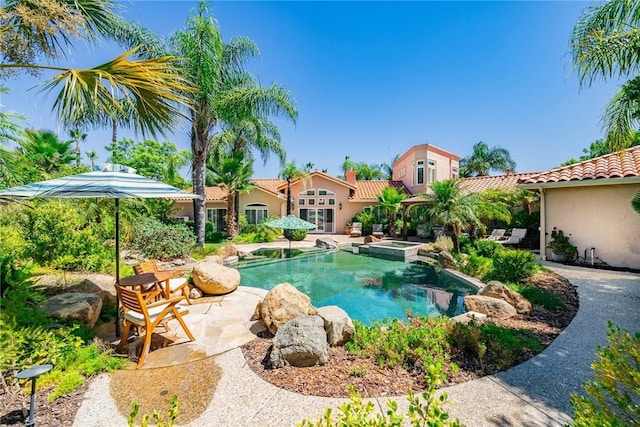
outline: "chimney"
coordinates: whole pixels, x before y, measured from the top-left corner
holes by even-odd
[[[346,172],[345,173],[345,177],[347,182],[354,185],[356,184],[356,177],[357,173],[355,172],[356,171],[350,170]]]
[[[508,168],[505,170],[506,176],[507,179],[509,177],[511,172],[510,168]]]

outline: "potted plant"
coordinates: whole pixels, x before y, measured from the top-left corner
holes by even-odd
[[[568,260],[572,260],[575,258],[577,251],[577,247],[573,245],[569,242],[569,237],[564,235],[563,231],[554,227],[551,233],[551,240],[546,247],[551,250],[552,260],[554,261],[561,262],[565,262]]]

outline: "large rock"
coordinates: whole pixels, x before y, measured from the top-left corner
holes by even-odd
[[[485,314],[490,317],[500,319],[508,318],[517,314],[516,309],[504,300],[480,295],[469,295],[464,297],[464,303],[467,311],[473,311]]]
[[[445,251],[441,251],[438,255],[438,261],[440,265],[444,268],[446,268],[450,269],[455,267],[456,263],[456,262],[454,258],[449,252]]]
[[[68,292],[51,297],[38,307],[52,317],[64,320],[73,320],[81,322],[93,327],[100,315],[103,304],[102,299],[99,295],[92,293]]]
[[[70,292],[89,293],[93,293],[99,295],[101,298],[104,306],[109,307],[114,307],[116,299],[115,277],[101,274],[90,274],[78,284],[73,286],[69,290]]]
[[[316,315],[317,311],[311,304],[309,297],[296,289],[295,287],[288,283],[280,283],[270,290],[262,301],[258,303],[255,312],[255,317],[262,320],[271,333],[275,335],[279,327],[299,316],[309,316]]]
[[[380,242],[383,240],[379,238],[372,235],[367,235],[369,236],[365,236],[363,242],[366,244],[371,243],[375,243]]]
[[[232,243],[228,243],[221,248],[221,254],[223,258],[232,257],[232,256],[241,257],[245,255],[245,253],[240,250],[236,245]]]
[[[315,247],[329,249],[334,249],[338,247],[338,242],[335,240],[331,238],[327,237],[323,237],[316,239],[315,246]]]
[[[235,290],[240,285],[240,274],[238,270],[220,265],[215,262],[200,262],[193,267],[192,276],[195,286],[200,289],[203,293],[211,295],[221,295],[229,293]]]
[[[430,244],[424,244],[418,248],[418,255],[424,256],[429,255],[435,252],[435,248]]]
[[[325,364],[328,358],[328,350],[327,337],[325,332],[323,319],[319,316],[302,316],[294,319],[281,326],[278,330],[273,341],[273,346],[270,355],[270,363],[272,367],[279,368],[288,364],[292,366],[301,367],[306,367]]]
[[[528,300],[518,293],[510,289],[500,282],[498,281],[490,281],[479,293],[479,295],[502,299],[514,307],[519,314],[531,314],[532,306]]]
[[[344,345],[352,337],[355,332],[355,329],[352,320],[344,310],[337,306],[325,306],[317,309],[319,316],[324,320],[324,328],[327,335],[328,344],[332,346],[337,346]]]

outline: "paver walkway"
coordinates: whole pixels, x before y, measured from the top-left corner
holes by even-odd
[[[640,275],[564,266],[550,263],[551,268],[577,285],[580,298],[580,308],[573,322],[544,352],[523,364],[503,373],[447,388],[451,404],[448,408],[452,416],[469,426],[561,426],[571,421],[570,393],[581,391],[581,382],[592,377],[590,367],[597,346],[606,344],[607,321],[611,320],[617,325],[630,331],[640,331]],[[327,406],[337,407],[344,400],[299,395],[275,387],[263,381],[247,367],[240,349],[236,348],[219,355],[216,360],[223,372],[212,401],[201,417],[189,425],[194,426],[293,426],[302,419],[319,417]],[[109,377],[105,375],[93,382],[77,415],[74,426],[80,427],[126,425],[126,418],[118,413],[109,393]],[[384,411],[386,398],[375,399],[378,409]],[[406,405],[404,398],[396,398],[402,410]]]

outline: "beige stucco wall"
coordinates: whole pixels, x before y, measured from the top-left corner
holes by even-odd
[[[286,199],[280,199],[275,195],[259,189],[255,189],[249,193],[244,193],[240,195],[240,213],[243,214],[246,205],[256,203],[265,204],[268,208],[269,215],[279,216],[283,214],[286,203]],[[193,201],[187,201],[185,202],[176,202],[174,208],[175,212],[173,216],[188,216],[193,221]],[[227,209],[227,201],[207,201],[206,205],[206,209]]]
[[[293,215],[300,216],[300,208],[334,208],[334,233],[342,233],[345,225],[358,211],[353,212],[349,198],[350,188],[344,184],[316,175],[304,183],[300,181],[292,184]],[[317,205],[311,206],[299,206],[299,193],[312,189],[317,191],[321,189],[335,193],[336,204],[333,206],[326,205],[322,206]],[[283,214],[286,212],[286,198],[284,199]],[[310,233],[318,232],[311,229]],[[342,209],[339,208],[342,203]]]
[[[640,269],[640,217],[630,205],[632,199],[640,190],[640,184],[628,184],[626,185],[614,185],[545,189],[545,212],[546,220],[545,239],[547,243],[550,239],[551,230],[555,227],[562,229],[566,236],[570,234],[570,242],[577,247],[580,255],[584,256],[584,250],[595,246],[595,255],[612,266]],[[550,258],[549,250],[545,253]]]
[[[428,149],[427,145],[415,147],[405,155],[399,158],[393,165],[393,179],[402,181],[407,188],[409,188],[412,194],[418,194],[427,192],[427,187],[432,183],[428,181],[428,162],[431,161],[435,162],[436,172],[436,180],[439,181],[447,180],[452,178],[452,168],[459,169],[459,161],[434,151]],[[416,165],[419,160],[424,160],[424,168],[425,184],[420,185],[414,184],[416,180]]]

